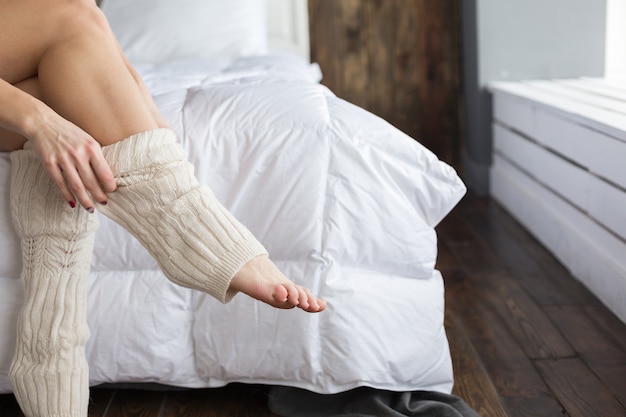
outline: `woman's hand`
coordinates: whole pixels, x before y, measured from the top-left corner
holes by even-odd
[[[116,184],[111,170],[104,158],[100,145],[93,137],[76,125],[62,117],[39,99],[40,94],[37,77],[33,77],[14,86],[0,78],[0,126],[28,139],[39,158],[66,200],[74,208],[77,202],[89,211],[94,211],[95,203],[106,204],[107,200],[106,193],[116,190]]]
[[[32,130],[28,137],[33,149],[40,159],[64,197],[72,207],[76,207],[76,201],[91,213],[95,210],[95,203],[106,204],[107,198],[106,193],[114,191],[117,187],[113,174],[102,153],[100,144],[82,129],[53,112],[47,115],[45,123],[38,123],[40,127]]]

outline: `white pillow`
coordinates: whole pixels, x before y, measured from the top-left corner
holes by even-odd
[[[267,21],[265,0],[103,0],[102,9],[129,60],[134,63],[159,63],[170,60],[213,57],[228,58],[239,56],[263,54],[267,52]]]

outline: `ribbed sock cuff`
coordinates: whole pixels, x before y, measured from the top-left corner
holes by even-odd
[[[19,150],[11,153],[12,168],[11,181],[11,197],[10,202],[13,224],[16,231],[20,237],[37,236],[48,234],[71,239],[93,233],[97,227],[98,223],[97,217],[90,214],[84,210],[72,209],[64,199],[48,173],[44,168],[33,150]]]

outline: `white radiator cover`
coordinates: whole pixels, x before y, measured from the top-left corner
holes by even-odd
[[[626,323],[626,81],[618,79],[576,79],[569,80],[535,81],[494,83],[490,87],[493,97],[493,162],[490,173],[491,195],[509,211],[609,308]]]

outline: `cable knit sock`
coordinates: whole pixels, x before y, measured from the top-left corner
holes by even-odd
[[[81,209],[72,209],[62,197],[32,150],[21,150],[12,152],[11,209],[14,226],[21,240],[23,262],[22,279],[25,290],[25,302],[19,317],[16,352],[10,369],[10,380],[16,397],[26,417],[86,417],[89,397],[89,384],[88,367],[85,357],[84,348],[89,336],[86,314],[86,288],[97,218]]]
[[[243,265],[256,256],[267,253],[264,248],[243,225],[236,220],[217,200],[209,188],[199,184],[194,174],[194,169],[182,147],[178,144],[175,133],[170,129],[156,129],[137,134],[112,145],[103,147],[103,153],[115,176],[118,186],[117,190],[109,195],[109,203],[98,209],[132,233],[148,250],[158,263],[165,275],[176,284],[205,292],[223,302],[228,302],[236,293],[229,289],[231,279]]]

